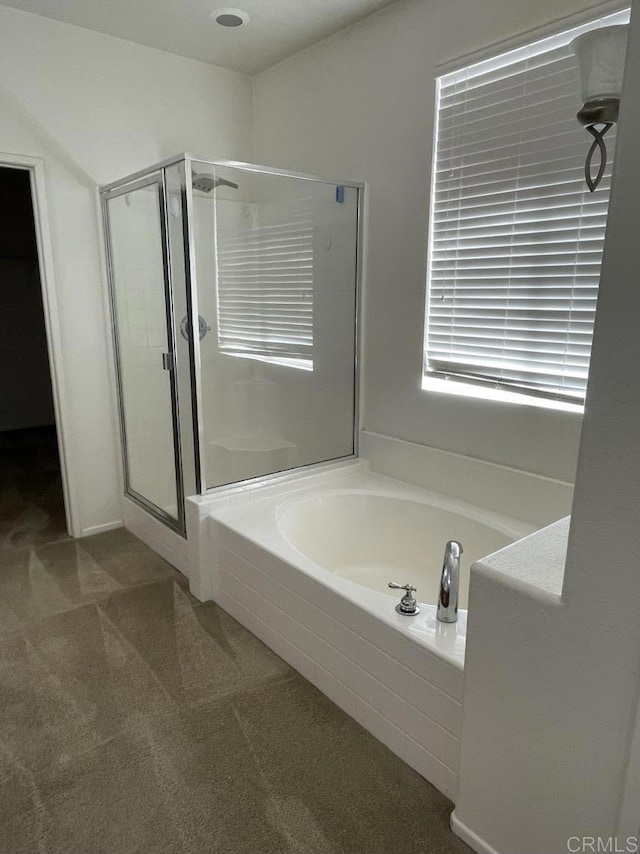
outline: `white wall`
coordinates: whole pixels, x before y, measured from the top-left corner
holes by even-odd
[[[0,6],[0,151],[40,157],[46,161],[49,206],[57,293],[61,319],[67,389],[65,429],[80,533],[119,521],[118,444],[109,366],[109,334],[105,318],[103,267],[99,249],[99,224],[96,205],[96,187],[186,149],[206,155],[251,160],[251,81],[247,76]]]
[[[545,595],[539,590],[516,589],[490,567],[473,573],[465,680],[464,711],[459,798],[455,814],[463,826],[493,850],[507,854],[556,854],[569,850],[568,837],[603,837],[600,850],[638,850],[625,840],[640,827],[639,765],[637,742],[628,765],[637,710],[640,663],[639,581],[640,446],[637,427],[640,422],[640,340],[637,329],[640,306],[637,272],[640,259],[637,210],[640,182],[636,159],[640,141],[640,4],[634,0],[610,211],[567,556],[561,595]],[[520,543],[519,572],[530,562],[529,583],[535,574],[548,578],[554,562],[562,574],[562,544],[546,542],[547,554],[533,549],[533,543]],[[543,545],[551,531],[536,535]]]
[[[365,370],[365,429],[567,480],[574,478],[580,423],[579,415],[422,392],[421,381],[429,186],[432,151],[435,74],[439,64],[510,38],[591,5],[580,0],[485,0],[408,0],[395,5],[265,71],[255,78],[254,140],[256,161],[326,176],[370,181]]]

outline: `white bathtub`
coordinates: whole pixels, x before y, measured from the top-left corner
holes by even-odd
[[[456,500],[368,472],[365,464],[356,462],[315,476],[284,478],[281,484],[238,488],[219,498],[213,510],[208,502],[208,536],[200,538],[197,557],[202,598],[211,597],[451,799],[455,797],[461,710],[469,567],[473,561],[531,532],[535,527]],[[445,542],[456,538],[463,543],[461,609],[458,622],[449,626],[436,621],[436,601]],[[400,595],[386,586],[389,581],[415,584],[422,613],[413,617],[400,616],[394,609]]]
[[[417,599],[436,606],[445,545],[448,540],[458,540],[463,546],[460,577],[460,608],[467,609],[470,567],[477,559],[497,551],[514,540],[513,530],[505,530],[427,502],[364,491],[342,490],[304,499],[293,498],[281,507],[276,517],[279,529],[290,544],[317,565],[364,587],[384,593],[397,600],[400,594],[388,587],[389,581],[417,586]]]

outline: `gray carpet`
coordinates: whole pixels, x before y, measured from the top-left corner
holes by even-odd
[[[0,487],[0,851],[9,854],[276,854],[452,854],[469,851],[448,829],[449,802],[216,605],[195,602],[181,575],[129,533],[122,529],[77,541],[66,538],[53,476],[47,478],[26,455],[20,464],[0,447],[3,466]]]

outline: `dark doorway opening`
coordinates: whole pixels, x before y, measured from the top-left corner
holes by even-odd
[[[0,231],[0,551],[21,548],[68,537],[67,533],[46,332],[29,170],[2,167],[0,171],[0,199],[5,213]]]

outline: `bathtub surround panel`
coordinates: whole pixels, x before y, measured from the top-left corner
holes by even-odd
[[[413,443],[363,430],[360,443],[360,455],[368,461],[372,470],[390,477],[466,501],[504,515],[513,516],[537,525],[547,525],[570,513],[573,490],[572,484],[554,479]]]
[[[302,478],[290,475],[277,484],[247,489],[238,488],[187,503],[192,566],[200,565],[189,580],[193,593],[214,599],[405,761],[448,796],[455,797],[460,729],[466,612],[461,610],[458,623],[447,626],[436,621],[435,611],[417,591],[423,613],[409,620],[395,613],[395,599],[386,592],[365,588],[315,563],[293,545],[285,530],[292,525],[291,512],[311,501],[328,501],[332,496],[360,498],[378,494],[400,501],[432,503],[436,506],[481,517],[486,524],[508,532],[511,540],[533,529],[527,524],[505,519],[458,502],[368,472],[363,461]],[[319,513],[318,524],[328,537],[327,518]],[[407,578],[391,578],[402,571],[389,567],[389,580],[411,581]],[[444,532],[437,546],[437,563],[447,537]],[[439,578],[433,577],[434,597]],[[427,601],[433,594],[424,590]]]

